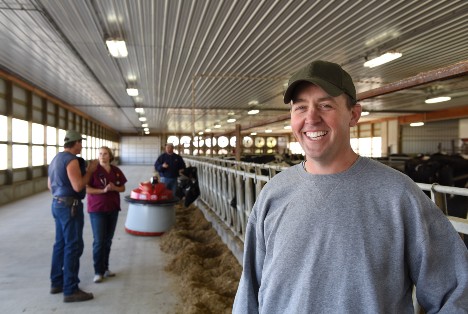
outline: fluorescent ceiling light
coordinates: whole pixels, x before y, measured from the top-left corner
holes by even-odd
[[[410,123],[410,126],[413,127],[423,126],[424,124],[424,122],[416,122],[414,123]]]
[[[149,128],[145,127],[147,128],[144,128],[144,131],[149,131]]]
[[[138,107],[136,107],[135,110],[135,112],[140,113],[144,113],[144,108]]]
[[[211,130],[212,129],[209,128],[205,129],[205,132],[211,132]]]
[[[438,97],[434,97],[426,99],[425,102],[426,103],[430,104],[431,103],[436,103],[443,102],[451,100],[451,97],[447,96],[442,96]]]
[[[128,52],[126,46],[125,41],[121,40],[108,40],[107,39],[106,44],[111,55],[116,58],[123,58],[128,56]]]
[[[200,135],[203,135],[204,133],[205,132],[201,131],[197,133]]]
[[[147,121],[147,118],[145,117],[139,117],[139,121],[143,121],[141,122]]]
[[[361,116],[366,116],[370,114],[371,113],[367,111],[363,111],[362,113],[361,111]]]
[[[250,115],[254,115],[259,113],[259,110],[257,109],[251,109],[253,110],[249,110],[248,113]]]
[[[214,125],[214,128],[221,128],[221,125],[218,123]]]
[[[228,115],[235,115],[235,113],[233,112],[228,112]]]
[[[145,134],[150,134],[150,132],[149,131],[145,131]]]
[[[291,129],[291,126],[290,125],[286,125],[285,124],[284,129]]]
[[[231,118],[227,120],[228,123],[232,123],[236,121],[236,119],[232,118]]]
[[[366,61],[364,64],[365,67],[369,67],[372,68],[383,64],[394,60],[401,57],[402,55],[401,53],[395,52],[388,52],[386,53],[373,59]]]
[[[144,127],[148,127],[148,124],[147,123],[143,123],[142,126],[142,127],[146,128]]]
[[[126,90],[128,95],[131,96],[138,96],[139,92],[138,93],[138,89],[134,88],[127,88]]]
[[[271,129],[267,129],[266,128],[265,133],[272,133],[272,130]]]
[[[257,133],[256,132],[252,132],[252,133],[249,134],[251,135],[257,135]]]

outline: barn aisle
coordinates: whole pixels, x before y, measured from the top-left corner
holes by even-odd
[[[99,284],[93,283],[92,244],[92,233],[89,220],[89,215],[85,213],[84,239],[85,245],[84,252],[80,260],[81,264],[80,270],[81,288],[94,294],[95,299],[87,302],[63,303],[63,295],[49,295],[50,282],[49,277],[52,247],[54,238],[54,224],[50,209],[51,197],[48,191],[0,207],[0,268],[0,313],[69,313],[91,314],[98,313],[173,313],[180,301],[176,289],[176,277],[163,269],[171,257],[160,250],[160,237],[138,237],[126,233],[124,228],[128,205],[122,198],[142,181],[149,180],[153,171],[152,166],[120,166],[127,178],[126,192],[121,193],[122,207],[110,257],[111,270],[117,273],[116,277],[110,278]]]

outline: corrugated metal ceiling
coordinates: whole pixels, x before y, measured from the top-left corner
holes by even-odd
[[[281,0],[275,1],[189,0],[135,0],[131,1],[115,0],[0,0],[0,66],[122,133],[141,133],[141,125],[134,106],[144,107],[151,133],[191,133],[210,128],[218,121],[222,125],[220,132],[232,131],[235,125],[226,123],[229,111],[244,128],[288,113],[288,107],[281,102],[284,86],[290,74],[311,60],[324,59],[340,63],[353,77],[359,93],[424,72],[468,61],[467,1],[317,1]],[[453,107],[468,106],[468,78],[464,77],[429,84],[362,101],[365,108],[374,112],[364,119],[376,119],[406,112],[429,111]],[[371,69],[362,66],[366,58],[388,50],[399,50],[404,56],[392,63]],[[110,56],[105,45],[105,38],[118,37],[126,40],[129,53],[127,58],[115,59]],[[454,95],[450,102],[428,106],[424,102],[428,90],[436,88]],[[261,114],[252,117],[246,114],[252,101],[257,101]],[[125,90],[127,86],[136,86],[141,94],[137,97],[129,97]],[[271,126],[279,133],[287,120]]]

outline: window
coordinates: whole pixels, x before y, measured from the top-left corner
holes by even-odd
[[[0,115],[0,141],[7,141],[7,117],[2,115]]]
[[[24,120],[13,118],[12,121],[12,141],[18,143],[28,143],[29,140],[28,135],[28,122]]]
[[[369,157],[381,157],[381,137],[368,137],[364,138],[352,138],[351,141],[351,146],[353,150],[357,153],[362,156]]]
[[[44,144],[44,126],[36,123],[32,123],[32,144]]]
[[[32,166],[42,166],[44,163],[44,147],[42,146],[35,145],[33,146],[32,147]]]
[[[47,136],[46,143],[49,145],[55,145],[57,144],[56,129],[56,128],[48,126],[46,128],[46,132]],[[63,146],[63,140],[64,136],[59,138],[61,138],[61,146]],[[54,154],[55,156],[55,153]]]
[[[0,144],[0,170],[4,170],[7,169],[7,145],[5,144]]]
[[[28,145],[14,144],[12,146],[12,169],[28,167]]]

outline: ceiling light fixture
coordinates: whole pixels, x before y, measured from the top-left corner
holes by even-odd
[[[106,40],[106,44],[109,51],[112,57],[119,58],[123,58],[128,56],[128,52],[126,46],[126,44],[124,40],[112,39],[108,39],[110,40]]]
[[[212,129],[209,128],[205,129],[205,132],[211,132],[211,130]]]
[[[362,111],[361,114],[361,116],[366,116],[370,114],[370,112],[366,111]]]
[[[127,88],[126,90],[128,95],[131,96],[138,96],[139,92],[138,93],[138,89],[134,88]]]
[[[143,122],[148,120],[147,119],[146,117],[145,117],[139,117],[139,121]]]
[[[388,52],[384,54],[372,59],[365,62],[363,66],[368,67],[372,68],[394,60],[401,57],[403,53],[395,52]]]
[[[143,123],[142,126],[142,127],[146,128],[144,127],[148,127],[148,124],[147,123]]]
[[[136,107],[135,110],[135,112],[140,113],[142,113],[143,115],[144,111],[144,108],[138,107]]]
[[[291,125],[286,125],[285,124],[284,129],[290,130],[288,129],[291,129]]]
[[[214,125],[214,128],[221,128],[221,124],[217,123]]]
[[[254,115],[259,113],[259,110],[257,109],[251,109],[253,110],[249,110],[248,113],[250,115]]]
[[[258,132],[253,132],[249,134],[252,135],[253,135],[253,136],[258,134],[256,133]]]
[[[232,123],[236,121],[236,119],[232,118],[231,118],[227,120],[228,123]]]
[[[432,97],[425,100],[425,103],[429,104],[443,102],[451,100],[451,97],[447,96],[440,96],[438,97]]]
[[[267,129],[266,128],[265,133],[272,133],[272,130],[271,129]]]
[[[197,133],[200,135],[203,135],[204,133],[205,132],[201,131]]]
[[[413,127],[423,126],[424,124],[424,122],[413,122],[415,123],[410,123],[410,126]]]

